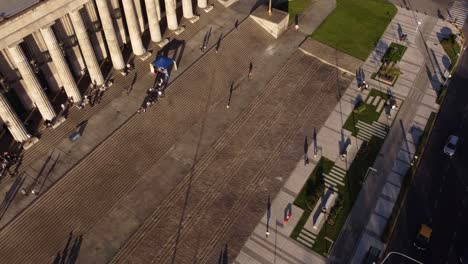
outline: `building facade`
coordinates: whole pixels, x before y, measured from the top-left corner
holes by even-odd
[[[19,142],[27,141],[30,137],[29,132],[22,120],[20,112],[29,112],[36,107],[43,120],[54,122],[58,115],[51,101],[52,96],[62,92],[76,103],[82,101],[82,93],[78,87],[78,80],[88,74],[91,82],[98,86],[106,85],[100,65],[104,60],[109,59],[116,70],[121,71],[125,70],[126,65],[122,51],[123,45],[128,44],[135,56],[146,56],[147,52],[142,41],[142,33],[148,28],[152,42],[160,42],[162,38],[160,23],[164,17],[168,30],[177,30],[179,26],[176,14],[177,0],[121,0],[32,0],[30,7],[11,8],[12,12],[1,12],[0,29],[0,117],[13,138]],[[188,19],[194,19],[192,0],[182,0],[183,16]],[[207,0],[198,0],[198,7],[207,8]]]

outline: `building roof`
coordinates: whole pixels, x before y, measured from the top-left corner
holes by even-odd
[[[2,21],[5,19],[9,18],[34,5],[40,2],[40,0],[3,0],[1,1],[0,2],[0,21]]]

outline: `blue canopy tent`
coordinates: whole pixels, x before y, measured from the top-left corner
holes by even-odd
[[[158,56],[150,65],[150,70],[152,73],[156,73],[156,71],[163,73],[165,76],[166,80],[169,79],[168,69],[173,65],[174,65],[174,67],[177,71],[177,65],[175,61],[174,60],[167,57],[162,56]]]

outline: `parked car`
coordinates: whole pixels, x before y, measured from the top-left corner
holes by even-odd
[[[454,135],[450,135],[444,147],[444,153],[447,155],[452,156],[455,154],[457,146],[459,139],[459,137]]]
[[[432,230],[430,227],[424,224],[422,224],[420,229],[413,244],[419,251],[425,251],[427,248],[429,244],[431,238]]]

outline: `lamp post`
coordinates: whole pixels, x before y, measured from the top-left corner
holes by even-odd
[[[416,31],[417,33],[420,26],[422,24],[419,20],[417,23]]]
[[[272,13],[272,0],[269,0],[268,15],[271,15]]]

